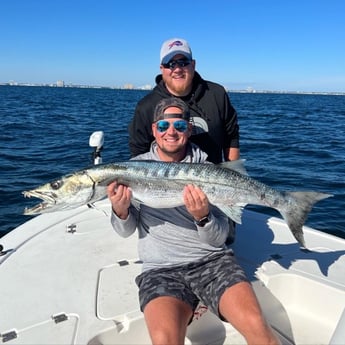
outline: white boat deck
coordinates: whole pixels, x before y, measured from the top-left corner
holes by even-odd
[[[121,238],[112,230],[109,219],[110,206],[108,200],[97,203],[97,209],[91,209],[85,206],[74,210],[41,215],[19,227],[0,240],[4,248],[0,260],[0,344],[86,344],[90,345],[111,344],[150,344],[143,317],[138,306],[137,289],[133,278],[142,270],[137,255],[137,239],[135,235],[126,239]],[[301,250],[283,220],[245,210],[242,225],[237,227],[237,235],[234,247],[235,253],[251,280],[266,316],[285,344],[345,344],[345,240],[304,227],[305,238],[309,251]],[[245,344],[244,339],[228,324],[223,322],[201,306],[199,313],[188,329],[186,344]]]

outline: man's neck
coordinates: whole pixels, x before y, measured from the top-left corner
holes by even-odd
[[[165,162],[178,162],[184,159],[186,155],[186,150],[180,152],[174,153],[166,153],[162,151],[158,148],[157,151],[158,154],[160,159]]]

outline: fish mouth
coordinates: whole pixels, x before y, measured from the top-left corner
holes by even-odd
[[[49,192],[43,192],[35,190],[31,190],[33,191],[26,191],[22,192],[25,198],[29,198],[34,197],[42,200],[42,202],[32,207],[26,207],[23,214],[26,215],[34,215],[42,213],[45,210],[52,207],[52,206],[56,205],[56,200],[54,194],[53,194]]]

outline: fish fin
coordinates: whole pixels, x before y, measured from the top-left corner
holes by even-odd
[[[288,202],[288,208],[284,210],[279,210],[290,229],[292,233],[298,242],[306,249],[303,233],[303,226],[307,218],[310,211],[315,203],[321,200],[332,196],[333,195],[323,193],[315,192],[285,192],[286,197],[294,200],[295,202]]]
[[[248,175],[248,174],[244,165],[245,160],[244,159],[240,159],[238,160],[230,161],[226,161],[218,164],[218,166],[222,167],[223,168],[232,170],[237,172],[243,175]]]
[[[230,218],[234,221],[239,224],[243,223],[242,222],[241,217],[242,219],[243,206],[228,206],[220,205],[222,206],[217,205],[218,208]]]

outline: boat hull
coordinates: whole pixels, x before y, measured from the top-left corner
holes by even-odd
[[[39,215],[0,239],[4,248],[0,260],[0,302],[2,311],[0,315],[0,343],[13,344],[146,344],[150,343],[143,316],[139,309],[137,291],[134,279],[141,270],[141,264],[137,256],[137,239],[135,235],[125,239],[118,236],[110,226],[110,206],[107,199],[96,203],[95,210],[84,206],[74,210]],[[336,344],[345,332],[345,240],[318,231],[307,227],[303,229],[309,250],[301,250],[283,220],[257,212],[245,210],[242,224],[237,226],[236,240],[232,247],[251,281],[266,317],[284,344]],[[243,337],[229,324],[221,321],[201,304],[186,334],[186,344],[245,344]]]

